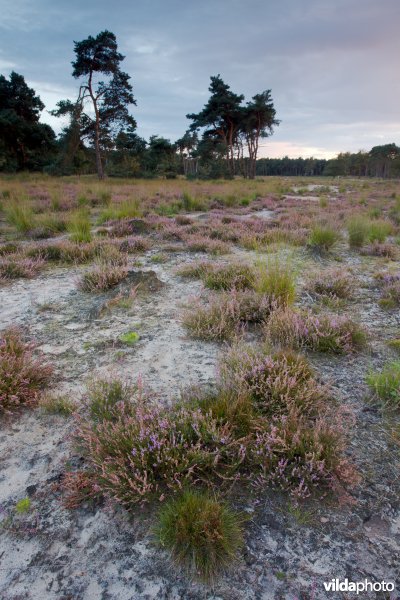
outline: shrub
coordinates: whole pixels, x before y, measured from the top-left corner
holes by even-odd
[[[49,365],[43,364],[42,360],[34,359],[32,355],[33,345],[22,342],[20,333],[15,329],[9,329],[2,333],[0,339],[0,412],[9,411],[23,404],[30,404],[37,400],[40,390],[45,387],[49,380],[52,370]]]
[[[227,264],[229,265],[215,266],[210,266],[202,270],[201,277],[206,287],[212,289],[218,290],[243,289],[250,289],[254,287],[255,283],[255,274],[253,270],[250,266],[242,264]]]
[[[289,493],[297,499],[305,499],[317,490],[321,491],[334,487],[336,479],[350,482],[356,480],[344,456],[344,440],[342,420],[339,414],[330,413],[329,417],[325,415],[310,422],[306,419],[295,414],[274,418],[266,417],[259,422],[258,429],[247,448],[246,459],[251,466],[253,484],[259,486],[269,485]]]
[[[306,348],[317,351],[337,354],[353,352],[363,347],[366,342],[366,334],[360,326],[347,317],[337,317],[326,314],[319,316],[309,311],[295,311],[287,309],[272,312],[266,327],[266,334],[272,342],[280,344],[284,347],[297,348]]]
[[[284,351],[267,355],[259,354],[247,356],[242,354],[242,363],[237,365],[230,373],[230,380],[240,387],[240,384],[256,405],[259,413],[273,417],[292,414],[316,416],[328,399],[327,391],[315,380],[312,370],[304,357],[289,351]],[[225,367],[225,378],[228,371]]]
[[[41,258],[46,261],[57,262],[69,264],[72,263],[78,264],[87,262],[95,256],[96,250],[96,246],[94,243],[88,244],[79,244],[73,243],[68,240],[63,240],[59,242],[41,244],[39,245],[29,246],[25,249],[25,253],[28,257],[35,258]]]
[[[388,405],[393,405],[398,408],[400,405],[400,361],[397,360],[388,364],[378,373],[370,373],[367,377],[367,383],[372,389],[377,397]]]
[[[191,575],[210,583],[237,558],[238,552],[243,545],[242,518],[228,507],[226,503],[220,502],[206,493],[187,490],[177,497],[170,500],[160,511],[155,532],[158,541],[162,547],[169,551],[174,561]]]
[[[70,234],[70,238],[73,242],[80,243],[86,243],[90,242],[92,238],[91,233],[91,228],[89,219],[87,213],[83,212],[73,214],[68,225],[68,230]]]
[[[380,282],[382,287],[381,292],[381,298],[379,303],[383,308],[392,309],[400,306],[400,274],[399,273],[395,274],[386,274],[382,277]]]
[[[97,483],[102,492],[128,508],[132,508],[136,504],[142,504],[151,499],[162,498],[166,492],[181,490],[184,483],[210,479],[218,472],[226,476],[238,467],[234,459],[234,450],[230,449],[231,437],[227,428],[219,429],[214,421],[199,411],[182,406],[173,410],[161,407],[145,398],[139,389],[131,396],[129,405],[117,402],[114,407],[110,406],[107,418],[96,422],[81,420],[78,425],[77,440],[79,446],[87,455],[89,469],[95,473]],[[233,460],[226,459],[231,451]]]
[[[320,252],[329,251],[335,244],[339,239],[339,234],[337,230],[330,226],[314,225],[314,227],[312,228],[308,242],[311,248]]]
[[[115,417],[115,409],[118,408],[122,409],[120,413],[129,412],[130,400],[137,388],[122,381],[116,377],[108,377],[110,378],[90,381],[87,387],[87,407],[89,416],[92,422],[113,421]]]
[[[219,255],[226,254],[230,252],[230,247],[225,243],[218,240],[212,240],[206,237],[199,235],[194,235],[187,238],[187,247],[190,252],[204,252],[209,253],[215,255]]]
[[[46,413],[51,414],[58,414],[66,417],[71,415],[77,408],[77,404],[68,398],[64,396],[58,395],[44,394],[39,401],[39,405],[42,410]]]
[[[307,283],[307,289],[318,296],[326,296],[330,298],[338,298],[343,299],[350,298],[353,292],[354,284],[350,274],[346,273],[339,269],[329,269],[329,270],[321,272],[310,278]]]
[[[202,278],[203,274],[209,269],[212,269],[213,267],[212,263],[201,261],[203,262],[195,262],[186,264],[181,267],[177,270],[177,273],[180,277],[197,279]]]
[[[395,245],[390,243],[385,243],[375,242],[361,250],[361,254],[368,256],[374,256],[386,258],[394,260],[398,257],[398,250]]]
[[[134,253],[146,252],[148,250],[152,247],[151,241],[145,238],[138,236],[132,236],[120,243],[119,249],[121,252]]]
[[[83,274],[77,286],[84,292],[96,292],[105,291],[115,286],[123,280],[128,275],[128,269],[124,266],[115,265],[111,263],[98,263],[90,270]]]
[[[16,243],[12,242],[6,242],[8,243],[1,244],[0,247],[0,256],[8,255],[9,254],[13,254],[17,253],[20,248],[20,245]]]
[[[41,257],[33,258],[28,258],[18,254],[14,255],[7,255],[0,258],[0,281],[7,281],[19,278],[32,278],[36,276],[43,267],[44,261]]]
[[[240,291],[232,290],[213,298],[207,306],[195,302],[183,315],[183,325],[194,338],[210,341],[220,341],[232,339],[239,333],[242,326],[246,323],[262,322],[267,318],[274,307],[273,299],[249,290]]]

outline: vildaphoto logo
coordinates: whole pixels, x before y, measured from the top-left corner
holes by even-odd
[[[343,581],[337,578],[323,583],[324,587],[327,592],[337,592],[339,591],[354,592],[358,594],[365,592],[393,592],[395,587],[395,583],[382,581],[378,582],[373,582],[366,579],[362,581],[353,582],[346,578]]]

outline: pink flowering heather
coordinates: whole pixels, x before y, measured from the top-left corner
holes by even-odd
[[[261,322],[267,319],[274,307],[274,301],[267,295],[257,293],[251,290],[234,290],[214,296],[207,305],[203,305],[198,301],[194,301],[184,313],[183,318],[183,324],[192,337],[212,341],[219,341],[231,339],[237,335],[245,324]]]
[[[4,282],[15,279],[22,278],[32,278],[36,276],[45,264],[43,259],[39,256],[32,258],[17,254],[7,255],[0,258],[0,282]]]
[[[174,411],[168,410],[148,401],[138,395],[132,402],[131,406],[117,404],[110,418],[94,425],[90,421],[81,420],[78,425],[77,440],[87,453],[88,467],[95,475],[96,482],[102,493],[129,508],[136,504],[145,502],[153,498],[161,498],[167,491],[181,490],[185,483],[210,479],[219,473],[231,476],[237,468],[237,446],[228,425],[218,427],[216,421],[199,409],[179,408]]]
[[[37,400],[39,392],[47,383],[53,369],[48,365],[43,364],[42,360],[34,359],[32,355],[33,345],[24,343],[19,333],[16,329],[10,329],[3,332],[0,336],[0,412],[7,412],[12,410],[23,404],[30,404]]]
[[[361,348],[365,344],[366,335],[360,326],[347,317],[324,314],[319,316],[309,311],[297,311],[289,309],[282,309],[273,312],[265,328],[267,336],[273,343],[277,343],[284,347],[299,348],[306,348],[317,351],[339,354],[352,352]]]
[[[257,432],[247,450],[246,459],[252,465],[249,477],[252,483],[256,485],[268,485],[288,492],[297,499],[304,499],[317,490],[322,490],[332,487],[335,480],[348,477],[349,469],[348,464],[344,457],[344,437],[341,422],[337,419],[318,419],[313,422],[308,422],[296,416],[291,415],[275,418]]]

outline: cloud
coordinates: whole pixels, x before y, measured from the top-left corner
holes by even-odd
[[[174,139],[181,136],[189,124],[184,115],[200,110],[206,101],[210,76],[219,73],[234,91],[245,94],[247,99],[259,91],[271,89],[281,126],[277,128],[274,137],[266,141],[268,151],[293,155],[327,156],[340,151],[366,149],[377,143],[400,142],[398,99],[400,95],[400,79],[398,75],[400,4],[399,0],[334,0],[246,0],[203,0],[200,4],[181,0],[148,0],[144,4],[128,0],[114,0],[111,9],[108,0],[63,0],[57,1],[0,0],[1,13],[0,70],[15,68],[29,81],[37,83],[37,91],[50,109],[58,99],[75,93],[76,83],[72,78],[73,42],[108,28],[116,33],[121,51],[126,57],[122,67],[130,74],[138,104],[132,111],[138,123],[138,133],[146,137],[156,133]],[[43,121],[50,117],[43,113]]]

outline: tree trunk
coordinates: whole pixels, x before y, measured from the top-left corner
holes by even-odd
[[[97,98],[94,96],[92,88],[92,71],[89,76],[88,86],[88,90],[93,103],[94,110],[95,114],[95,153],[97,173],[100,180],[104,179],[104,173],[100,149],[100,121],[99,112],[97,104]]]

